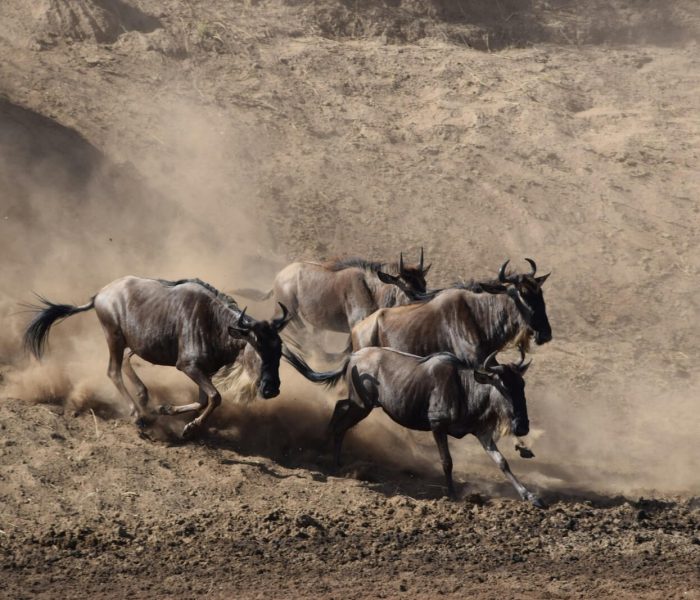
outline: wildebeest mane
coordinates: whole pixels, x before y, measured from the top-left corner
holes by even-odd
[[[379,271],[388,270],[396,272],[398,269],[398,263],[384,263],[376,261],[372,261],[357,257],[344,258],[334,259],[324,264],[324,267],[334,272],[341,271],[350,268],[359,268],[375,274]]]
[[[188,283],[193,283],[201,286],[211,293],[228,307],[238,312],[241,312],[239,306],[235,299],[228,295],[218,290],[210,284],[198,278],[188,278],[175,281],[172,281],[161,279],[156,280],[167,287],[176,287],[176,286]]]
[[[473,280],[458,282],[451,287],[458,289],[462,289],[476,293],[490,293],[488,288],[503,287],[503,284],[496,279],[485,281],[477,281]]]
[[[459,369],[473,369],[477,366],[471,362],[461,358],[450,352],[438,352],[420,358],[417,363],[421,364],[426,363],[432,359],[437,358],[446,363]]]
[[[473,293],[493,293],[489,291],[494,288],[502,288],[503,284],[497,279],[482,281],[469,280],[456,282],[449,286],[442,288],[431,289],[424,292],[412,292],[411,297],[412,303],[426,302],[431,300],[444,291],[455,289],[459,289],[469,291]]]

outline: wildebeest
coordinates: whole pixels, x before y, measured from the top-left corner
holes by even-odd
[[[345,333],[349,333],[354,325],[380,308],[405,304],[411,301],[405,292],[422,293],[426,291],[426,277],[431,265],[425,266],[422,248],[418,266],[405,265],[402,255],[398,263],[378,263],[356,258],[340,259],[326,263],[294,262],[283,269],[276,275],[272,290],[264,293],[249,289],[233,290],[235,294],[255,300],[265,300],[273,296],[276,301],[285,304],[293,315],[292,326],[300,331],[306,325],[316,329]]]
[[[406,305],[380,309],[357,324],[351,332],[352,350],[370,346],[388,347],[424,357],[437,352],[451,352],[463,359],[480,363],[490,354],[512,342],[527,348],[530,336],[533,332],[536,344],[543,344],[551,340],[552,335],[541,287],[550,274],[536,277],[536,264],[528,258],[532,268],[531,273],[506,275],[507,260],[501,267],[496,281],[472,284],[416,295],[419,301]]]
[[[452,465],[447,436],[460,438],[470,433],[477,437],[487,453],[497,464],[522,498],[539,507],[545,507],[540,499],[524,487],[512,473],[506,460],[496,446],[495,438],[510,433],[520,437],[528,434],[529,426],[523,376],[529,365],[524,363],[524,351],[519,364],[497,364],[495,352],[488,356],[479,368],[451,353],[441,352],[422,357],[387,348],[368,347],[353,353],[337,371],[315,372],[300,358],[286,349],[283,356],[304,376],[313,382],[335,385],[344,375],[349,389],[348,398],[337,402],[329,426],[334,443],[334,459],[339,465],[342,442],[346,431],[368,416],[372,409],[379,406],[396,422],[409,429],[432,432],[439,451],[449,494],[455,496],[452,474]]]
[[[169,281],[128,276],[116,280],[104,287],[83,306],[59,305],[40,297],[43,305],[28,326],[24,337],[25,345],[37,358],[41,357],[52,324],[72,315],[94,308],[105,334],[110,354],[108,375],[122,395],[132,405],[132,415],[138,415],[140,423],[145,423],[148,391],[131,366],[129,359],[132,353],[153,364],[177,367],[199,386],[199,402],[177,407],[160,406],[161,414],[176,414],[199,411],[198,415],[184,427],[183,436],[187,437],[199,428],[221,402],[221,396],[211,381],[212,375],[225,366],[241,359],[248,371],[255,371],[259,393],[266,399],[279,395],[279,365],[282,349],[279,332],[290,319],[289,311],[282,304],[283,317],[267,321],[257,321],[241,310],[233,299],[197,278]],[[122,369],[136,389],[136,400],[129,394],[122,377]]]

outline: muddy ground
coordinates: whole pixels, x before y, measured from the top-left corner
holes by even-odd
[[[19,597],[262,597],[700,598],[700,467],[698,410],[700,191],[700,11],[695,2],[571,1],[249,2],[150,0],[7,0],[0,5],[0,352],[0,596]],[[524,269],[529,255],[551,276],[544,291],[555,339],[534,351],[527,390],[535,459],[520,460],[508,439],[500,443],[515,472],[551,505],[545,512],[520,502],[473,440],[452,441],[460,500],[447,501],[430,436],[408,434],[376,414],[348,438],[345,467],[332,469],[322,434],[335,398],[283,369],[281,397],[240,406],[231,391],[207,435],[189,444],[176,440],[183,422],[161,419],[146,439],[124,417],[124,407],[105,375],[107,352],[94,315],[79,316],[55,328],[45,363],[30,362],[21,350],[21,332],[29,317],[17,307],[36,291],[61,302],[81,303],[114,278],[128,274],[173,278],[197,276],[223,289],[269,286],[276,270],[291,260],[350,255],[395,259],[400,251],[413,258],[424,245],[435,287],[463,278],[492,277],[505,257]],[[137,364],[156,401],[185,402],[195,390],[172,370]],[[250,310],[266,317],[274,308],[264,302]]]

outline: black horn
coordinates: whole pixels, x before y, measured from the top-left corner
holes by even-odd
[[[521,375],[525,373],[529,367],[532,361],[525,363],[525,359],[526,355],[525,351],[522,346],[519,346],[521,357],[519,362],[516,366],[517,370],[521,373]]]
[[[534,260],[530,258],[525,258],[525,259],[531,266],[531,271],[530,276],[534,276],[536,272],[537,268],[536,264]]]
[[[529,361],[526,365],[525,363],[526,353],[523,347],[519,346],[520,353],[521,357],[517,367],[520,370],[524,370],[528,368],[532,361]]]
[[[506,284],[504,283],[517,284],[520,282],[520,276],[516,274],[506,275],[506,268],[509,263],[509,260],[506,260],[502,265],[499,270],[498,278],[501,283]]]
[[[404,267],[402,251],[400,254],[399,268],[399,272],[401,275],[404,271]]]
[[[282,329],[289,321],[292,317],[289,311],[285,305],[280,302],[278,302],[283,314],[280,318],[273,319],[272,324],[278,331]]]
[[[419,265],[419,270],[422,271],[423,271],[424,259],[424,251],[423,247],[421,247]]]
[[[501,283],[508,283],[505,273],[506,268],[510,260],[506,260],[499,269],[498,278]]]
[[[237,319],[234,325],[228,328],[229,334],[234,337],[241,336],[246,336],[250,333],[251,329],[250,325],[246,324],[245,321],[246,317],[245,313],[247,309],[247,307],[242,310]]]
[[[496,373],[498,372],[497,367],[500,366],[496,360],[496,356],[499,350],[496,350],[490,354],[484,361],[482,367],[484,371]]]
[[[245,322],[245,321],[247,306],[241,311],[236,323],[236,328],[241,330],[243,331],[247,331],[251,328]]]

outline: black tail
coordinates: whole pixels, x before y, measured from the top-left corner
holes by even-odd
[[[60,321],[72,315],[92,309],[94,306],[94,297],[87,304],[80,306],[75,306],[60,304],[55,304],[43,297],[39,296],[39,300],[44,307],[31,305],[31,309],[38,312],[27,327],[24,336],[24,347],[29,351],[37,358],[41,358],[45,348],[49,332],[51,327],[55,322]]]
[[[329,388],[335,386],[344,375],[350,360],[348,355],[340,368],[336,371],[318,372],[312,370],[306,362],[300,357],[296,355],[286,348],[283,351],[283,356],[300,374],[310,381],[317,383],[322,383]]]
[[[243,288],[245,289],[233,290],[230,293],[235,296],[239,296],[255,301],[263,301],[269,299],[272,295],[274,290],[272,288],[267,292],[261,292],[261,291],[249,288]]]

